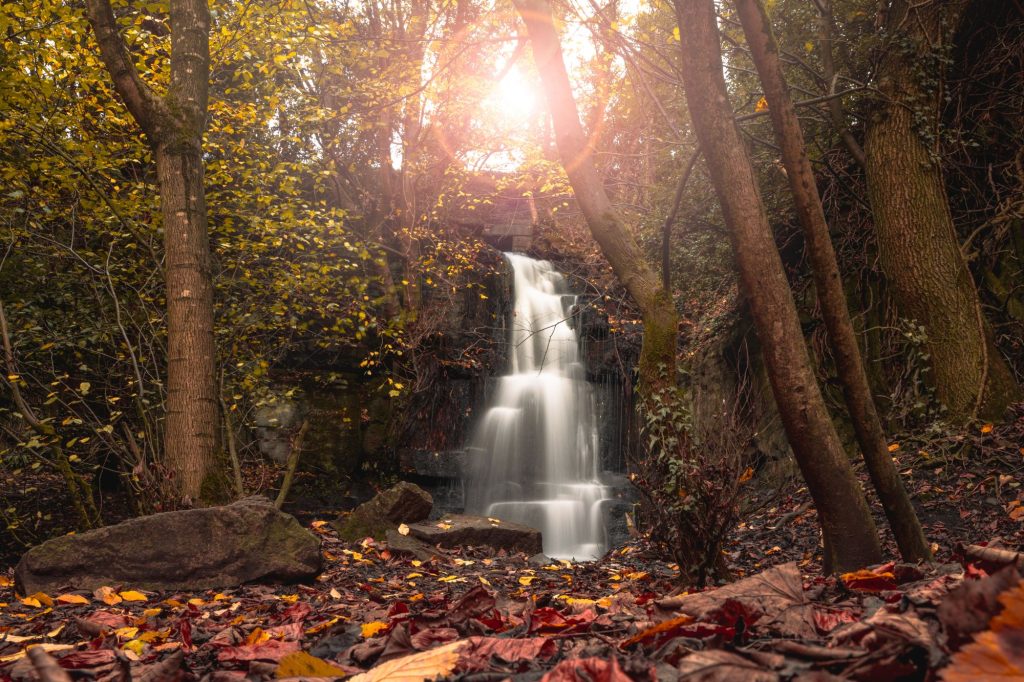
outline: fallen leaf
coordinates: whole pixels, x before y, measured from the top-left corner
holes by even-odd
[[[458,650],[464,645],[464,641],[460,640],[443,646],[389,661],[377,666],[366,673],[351,678],[346,682],[420,682],[451,674],[459,660]]]
[[[148,597],[140,592],[131,590],[129,591],[124,591],[119,593],[119,596],[125,601],[131,602],[140,601],[144,602],[148,601]]]
[[[89,600],[82,596],[77,594],[63,594],[56,597],[56,601],[65,604],[90,604]]]
[[[297,651],[281,658],[275,671],[275,677],[279,678],[302,677],[342,677],[347,674],[344,670],[322,659],[312,656],[304,651]]]
[[[398,526],[398,532],[400,535],[407,536],[410,531],[408,524],[403,523]]]
[[[388,627],[388,623],[381,621],[375,621],[373,622],[365,623],[361,625],[362,636],[367,639],[374,637],[383,630],[384,630]]]
[[[103,602],[109,605],[115,605],[122,602],[123,600],[111,587],[103,586],[94,591],[94,598]]]

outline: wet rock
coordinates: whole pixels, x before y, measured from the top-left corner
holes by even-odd
[[[168,512],[138,518],[79,534],[55,538],[29,550],[22,558],[15,571],[17,590],[24,595],[39,591],[51,593],[70,588],[91,590],[103,586],[123,586],[149,590],[188,590],[221,589],[256,580],[290,582],[314,578],[321,568],[319,539],[300,525],[292,516],[279,511],[265,497],[250,497],[225,506]]]
[[[389,550],[394,554],[399,555],[410,556],[421,561],[428,561],[437,555],[432,546],[414,537],[400,534],[397,530],[389,529],[386,533],[385,539]]]
[[[543,553],[542,552],[531,556],[528,560],[528,562],[531,566],[540,567],[546,566],[552,564],[552,559]]]
[[[433,503],[431,495],[415,484],[407,482],[401,482],[358,507],[349,514],[336,519],[332,524],[342,539],[352,541],[368,537],[383,539],[389,529],[393,529],[402,523],[413,523],[424,520],[429,516]]]
[[[446,548],[464,546],[486,546],[494,549],[533,555],[542,552],[541,531],[524,525],[481,517],[466,515],[450,514],[435,522],[409,524],[410,535],[432,545],[439,545]]]

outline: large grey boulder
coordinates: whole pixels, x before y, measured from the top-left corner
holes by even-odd
[[[267,498],[250,497],[225,506],[167,512],[138,518],[79,534],[55,538],[31,549],[22,558],[15,570],[16,587],[22,595],[40,591],[52,593],[64,588],[92,590],[105,585],[154,590],[196,590],[225,588],[256,580],[290,582],[313,578],[321,570],[319,539],[301,526],[295,518],[276,509]]]
[[[525,525],[483,517],[467,515],[450,514],[437,521],[409,524],[409,535],[426,543],[447,548],[463,546],[484,546],[509,552],[522,552],[531,556],[542,552],[542,536],[539,530]]]
[[[368,537],[384,540],[387,530],[396,528],[399,524],[418,522],[428,517],[433,505],[432,496],[414,483],[401,482],[391,488],[377,495],[348,514],[337,518],[332,524],[342,540],[355,541]]]

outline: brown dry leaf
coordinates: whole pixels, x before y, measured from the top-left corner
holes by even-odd
[[[112,606],[124,601],[111,587],[103,586],[94,591],[94,598]]]
[[[1024,580],[998,597],[1005,609],[990,621],[991,629],[976,635],[974,641],[963,648],[953,656],[951,663],[940,675],[947,682],[976,682],[980,680],[1024,680]]]
[[[366,673],[350,678],[349,682],[420,682],[451,674],[459,660],[458,649],[466,643],[463,639],[443,646],[389,661],[377,666]]]
[[[28,645],[31,647],[40,647],[44,651],[48,652],[57,651],[61,651],[73,649],[75,645],[63,644],[43,643],[41,644]],[[1,657],[0,658],[0,663],[4,663],[20,659],[26,655],[27,649],[28,647],[25,649],[16,653]]]

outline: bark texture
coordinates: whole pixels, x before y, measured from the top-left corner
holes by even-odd
[[[691,117],[728,227],[741,281],[762,346],[772,389],[790,443],[818,512],[826,542],[826,569],[847,571],[880,561],[881,554],[877,532],[864,497],[825,406],[811,366],[791,292],[762,201],[755,174],[732,113],[724,77],[714,0],[673,0],[681,33],[682,72]]]
[[[1020,398],[1020,390],[1007,364],[994,345],[982,311],[977,289],[961,252],[935,150],[928,137],[937,135],[936,116],[941,95],[938,68],[927,63],[951,40],[953,29],[969,3],[965,0],[942,3],[910,3],[904,0],[892,2],[885,22],[890,41],[879,65],[877,84],[879,94],[866,130],[865,149],[869,196],[874,215],[881,266],[892,287],[901,313],[925,327],[933,379],[937,395],[955,422],[977,417],[1000,418],[1008,404]]]
[[[156,160],[164,234],[168,343],[166,418],[164,426],[164,456],[180,493],[191,502],[200,501],[204,481],[214,466],[217,446],[217,394],[213,326],[213,294],[202,154],[202,139],[206,124],[208,90],[210,17],[206,0],[172,0],[170,4],[171,40],[171,79],[166,95],[160,97],[140,78],[119,32],[109,0],[87,0],[88,17],[99,43],[100,54],[119,95],[145,135]]]
[[[762,83],[776,140],[780,146],[797,213],[805,236],[806,248],[819,301],[851,421],[873,484],[878,494],[904,560],[913,562],[931,559],[930,550],[915,511],[887,447],[887,440],[875,405],[846,302],[846,298],[832,242],[799,121],[781,66],[778,50],[769,19],[760,0],[736,0],[736,6],[752,57]]]
[[[648,393],[675,387],[678,316],[670,293],[664,288],[658,275],[645,260],[636,242],[609,200],[592,158],[593,149],[583,129],[572,92],[550,6],[546,0],[515,0],[515,5],[526,24],[552,117],[558,151],[579,205],[594,237],[617,276],[641,310],[644,326],[644,335],[639,368],[642,392]]]

